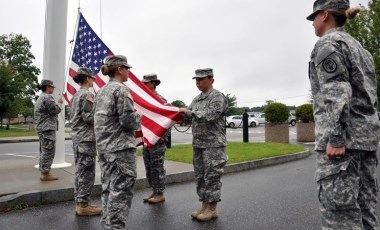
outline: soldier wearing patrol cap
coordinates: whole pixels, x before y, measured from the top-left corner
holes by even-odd
[[[143,156],[146,174],[147,179],[149,184],[153,191],[149,196],[143,198],[143,201],[153,204],[159,203],[165,201],[164,193],[165,187],[165,178],[166,174],[164,164],[164,158],[166,149],[166,145],[169,140],[170,128],[160,139],[153,147],[147,148],[145,145],[143,148]],[[161,99],[163,103],[167,103],[166,99],[156,92],[156,87],[162,82],[158,79],[156,74],[149,74],[143,76],[142,82],[155,94]]]
[[[36,102],[34,110],[34,115],[36,127],[36,130],[39,136],[40,148],[39,169],[41,173],[40,180],[43,181],[48,181],[57,180],[58,177],[50,173],[52,163],[54,159],[55,153],[56,131],[58,130],[58,114],[62,111],[61,106],[59,106],[63,104],[63,99],[61,98],[56,101],[52,95],[54,91],[55,87],[52,81],[44,79],[38,86],[38,89],[42,91]]]
[[[342,28],[347,19],[351,19],[359,12],[360,8],[350,8],[348,0],[318,0],[314,2],[313,12],[306,18],[314,23],[315,33],[320,38],[313,49],[309,66],[309,75],[314,103],[314,114],[316,125],[316,145],[317,159],[316,180],[318,184],[321,219],[323,229],[379,229],[379,225],[377,213],[377,194],[376,173],[379,125],[379,121],[377,113],[377,86],[373,56],[366,50]]]
[[[101,172],[102,190],[102,214],[101,223],[104,229],[123,229],[130,209],[131,205],[136,177],[136,143],[135,132],[140,126],[141,122],[141,118],[139,114],[135,112],[133,101],[132,101],[129,88],[122,83],[128,80],[129,69],[131,68],[127,61],[126,57],[121,55],[107,56],[101,68],[102,73],[110,77],[108,83],[98,91],[94,103],[94,122],[96,145]]]
[[[226,147],[227,143],[225,125],[225,114],[228,109],[228,102],[223,93],[213,88],[214,76],[213,71],[210,67],[206,69],[196,69],[194,78],[196,81],[196,85],[201,92],[199,95],[194,98],[188,109],[182,107],[179,111],[192,118],[193,150],[193,161],[197,193],[202,206],[199,210],[192,212],[191,216],[200,221],[208,221],[218,216],[216,209],[217,203],[221,201],[221,177],[224,171],[224,167],[227,161]]]
[[[94,205],[89,205],[90,197],[95,181],[95,167],[96,149],[94,127],[94,117],[92,107],[94,95],[88,90],[92,86],[95,79],[92,70],[86,67],[80,67],[77,72],[77,74],[73,79],[80,87],[70,102],[70,122],[73,133],[72,139],[75,164],[74,193],[76,204],[76,214],[82,216],[89,216],[101,214],[101,208],[99,208]]]

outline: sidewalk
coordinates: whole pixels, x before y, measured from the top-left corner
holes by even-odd
[[[52,169],[52,173],[60,177],[58,181],[45,182],[39,181],[40,172],[34,166],[38,163],[38,159],[32,158],[0,161],[0,179],[1,183],[0,190],[0,212],[19,205],[38,205],[73,200],[73,188],[74,180],[73,176],[75,171],[74,160],[72,155],[66,155],[65,161],[73,165],[69,167]],[[286,162],[299,159],[304,158],[310,155],[310,151],[306,150],[303,152],[291,155],[229,165],[225,166],[225,173],[237,172]],[[194,180],[193,165],[185,163],[169,161],[165,160],[166,175],[166,184],[190,181]],[[148,184],[145,175],[144,163],[142,157],[138,157],[137,162],[137,179],[135,187],[136,190],[147,188]],[[0,143],[10,143],[32,141],[38,141],[38,137],[26,137],[24,138],[0,138]],[[96,170],[95,187],[93,193],[94,197],[100,195],[101,190],[100,177],[100,170],[98,164],[96,164]]]

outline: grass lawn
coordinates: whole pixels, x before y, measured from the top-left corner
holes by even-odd
[[[37,134],[35,130],[33,131],[29,131],[29,126],[27,125],[11,125],[9,130],[6,130],[6,123],[4,126],[4,123],[2,128],[0,128],[0,137],[9,137],[28,136],[37,136]]]
[[[299,145],[276,143],[251,143],[233,142],[229,142],[227,148],[228,160],[227,164],[229,164],[260,159],[290,154],[300,152],[305,150],[305,148]],[[193,155],[192,148],[192,144],[183,144],[179,145],[172,145],[172,148],[166,150],[165,159],[168,160],[175,161],[187,163],[192,163]],[[139,148],[138,153],[141,157],[142,153],[142,150],[143,149]]]

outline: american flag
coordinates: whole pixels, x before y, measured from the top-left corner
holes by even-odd
[[[141,130],[136,132],[137,145],[143,140],[144,144],[148,147],[152,146],[165,134],[168,129],[174,125],[176,121],[180,119],[179,108],[163,104],[163,101],[152,92],[131,72],[129,72],[129,79],[125,84],[130,88],[135,107],[135,109],[139,111],[143,114]],[[93,86],[95,93],[108,82],[109,77],[102,74],[100,70],[104,59],[107,56],[113,55],[112,51],[108,48],[92,29],[87,22],[81,13],[79,13],[79,20],[73,52],[69,69],[69,75],[67,79],[65,98],[68,104],[80,86],[75,83],[73,79],[79,67],[85,66],[89,68],[97,75]]]

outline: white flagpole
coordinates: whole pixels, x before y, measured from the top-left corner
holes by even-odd
[[[65,89],[65,77],[66,47],[67,17],[68,0],[46,0],[45,34],[44,43],[43,79],[48,79],[53,81],[56,88],[53,95],[55,99],[61,97]],[[65,110],[63,105],[62,107],[62,111],[58,116],[58,130],[56,136],[56,150],[52,168],[59,168],[72,166],[70,163],[65,162]]]

